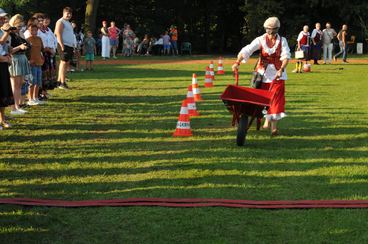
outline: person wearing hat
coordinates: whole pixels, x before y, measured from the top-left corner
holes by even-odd
[[[276,17],[270,17],[264,22],[265,34],[256,38],[248,45],[241,49],[235,62],[232,67],[233,71],[238,70],[241,63],[242,62],[246,63],[252,54],[258,50],[260,50],[260,56],[255,70],[263,76],[261,89],[269,90],[274,94],[270,102],[270,107],[265,117],[265,123],[263,127],[265,129],[271,128],[271,135],[274,136],[278,135],[277,121],[285,117],[285,81],[287,78],[286,69],[290,56],[290,50],[286,39],[278,34],[280,26],[280,20]]]
[[[57,44],[57,49],[60,56],[60,60],[58,77],[57,81],[59,82],[59,88],[63,89],[67,89],[69,88],[66,83],[66,73],[68,69],[69,64],[72,59],[74,55],[74,48],[76,45],[76,40],[71,22],[70,21],[72,17],[72,9],[69,7],[65,7],[63,10],[63,16],[56,23],[55,29],[55,33],[57,40],[58,46]]]
[[[0,129],[12,127],[5,119],[5,108],[9,106],[14,104],[13,92],[12,91],[8,66],[11,61],[11,59],[6,42],[9,31],[8,29],[2,30],[7,14],[4,10],[0,8],[0,66]]]
[[[303,51],[304,55],[304,57],[303,59],[299,59],[298,59],[296,63],[296,68],[291,72],[296,73],[302,73],[304,65],[303,60],[304,59],[306,62],[306,65],[308,65],[308,62],[310,58],[310,38],[309,27],[310,26],[307,25],[303,26],[303,29],[299,34],[297,38],[297,51]]]
[[[23,16],[19,14],[15,14],[9,21],[10,26],[16,29],[10,31],[10,46],[12,47],[10,52],[12,56],[12,61],[9,67],[9,71],[11,79],[12,86],[14,98],[14,105],[11,112],[12,115],[21,115],[27,112],[27,111],[19,107],[22,103],[21,89],[24,82],[25,77],[31,75],[31,69],[28,60],[26,56],[26,51],[30,48],[30,44],[23,38],[23,34],[21,31],[24,25]]]

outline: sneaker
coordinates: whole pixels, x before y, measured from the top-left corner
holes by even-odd
[[[344,64],[350,63],[348,61],[344,60],[343,61]]]
[[[298,73],[298,69],[295,69],[291,72],[294,73]]]
[[[41,105],[46,103],[46,101],[42,101],[38,99],[35,99],[34,102],[36,102],[36,103]]]
[[[9,122],[4,121],[0,123],[0,127],[5,128],[11,128],[12,127],[11,124],[7,123]]]
[[[36,100],[30,100],[26,103],[28,104],[26,105],[33,106],[39,105],[39,102],[38,104]]]
[[[26,113],[24,112],[23,112],[19,109],[17,110],[13,110],[9,113],[12,115],[22,115]]]
[[[21,108],[17,110],[23,113],[27,113],[28,111],[25,110]]]
[[[113,56],[113,59],[117,59],[117,57],[115,56]]]
[[[69,88],[66,83],[62,83],[57,87],[60,89],[65,89],[65,90],[69,89]]]

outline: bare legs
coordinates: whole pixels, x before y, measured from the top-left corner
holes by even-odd
[[[58,75],[58,81],[62,83],[63,84],[65,83],[66,77],[66,73],[68,65],[68,62],[64,61],[60,61]]]
[[[11,82],[12,89],[14,98],[14,102],[15,102],[13,106],[13,110],[17,110],[20,109],[21,101],[22,100],[21,93],[21,88],[23,80],[23,76],[16,76],[10,78]]]

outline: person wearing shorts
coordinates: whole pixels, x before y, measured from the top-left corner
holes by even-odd
[[[31,66],[32,74],[32,80],[31,85],[29,91],[29,99],[27,104],[31,106],[38,105],[42,103],[38,98],[39,90],[42,86],[42,66],[44,62],[44,59],[42,54],[43,50],[43,43],[41,38],[37,35],[38,29],[37,25],[32,25],[28,27],[29,32],[30,30],[31,36],[26,40],[31,44],[32,48],[31,49],[29,61]]]
[[[171,46],[170,39],[170,35],[169,37],[167,30],[164,34],[163,39],[164,56],[165,55],[167,54],[168,56],[170,53]]]
[[[72,14],[72,9],[69,7],[65,7],[63,10],[63,17],[56,22],[55,33],[58,42],[57,49],[60,56],[59,72],[58,79],[59,84],[59,88],[64,89],[68,89],[66,82],[66,74],[69,63],[72,59],[74,54],[74,47],[76,42],[72,25],[70,21]]]
[[[116,59],[116,52],[118,47],[119,41],[120,29],[117,27],[116,26],[114,21],[113,20],[110,24],[110,28],[109,26],[108,31],[110,40],[110,44],[112,52],[113,58]]]
[[[92,71],[93,69],[93,65],[94,57],[97,51],[96,48],[96,42],[92,36],[92,32],[90,31],[87,32],[87,36],[84,40],[83,50],[84,52],[86,64],[86,70],[88,70]]]

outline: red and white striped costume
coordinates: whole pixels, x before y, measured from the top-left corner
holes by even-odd
[[[247,62],[249,58],[255,51],[260,50],[261,52],[261,62],[257,65],[256,69],[258,73],[264,74],[263,80],[262,89],[268,89],[274,94],[269,108],[268,113],[265,117],[269,120],[280,120],[286,116],[285,111],[285,80],[287,80],[287,74],[285,69],[280,78],[276,80],[276,76],[277,72],[281,67],[282,61],[286,59],[291,59],[290,50],[287,41],[284,37],[281,37],[277,34],[275,43],[272,47],[272,42],[267,37],[267,33],[254,40],[248,45],[243,48],[240,52],[243,58],[243,62]],[[265,67],[267,62],[267,68]]]

